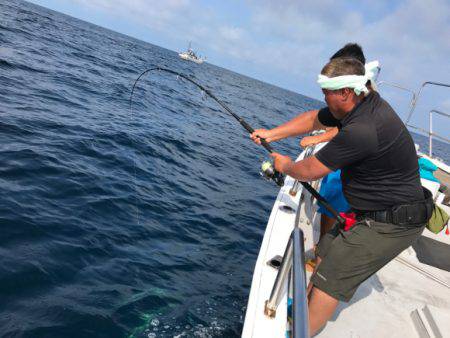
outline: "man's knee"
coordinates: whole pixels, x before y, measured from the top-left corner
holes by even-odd
[[[316,307],[333,309],[333,313],[339,302],[339,300],[330,295],[329,294],[313,285],[311,292],[311,298],[310,302],[312,303],[311,306]]]
[[[317,333],[327,322],[333,315],[340,301],[323,291],[313,286],[311,293],[310,298],[308,305],[310,332],[311,336]]]

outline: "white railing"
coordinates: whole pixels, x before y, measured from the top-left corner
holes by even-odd
[[[299,226],[299,217],[301,206],[299,206],[297,212],[295,228],[292,232],[285,250],[282,261],[269,298],[266,302],[264,311],[266,315],[272,318],[276,316],[277,309],[285,290],[284,286],[287,282],[289,274],[292,273],[293,290],[292,313],[292,321],[293,325],[292,338],[309,338],[309,324],[307,298],[307,289],[305,264],[304,235]]]
[[[432,119],[433,113],[434,113],[450,118],[450,114],[445,113],[437,110],[431,110],[429,113],[429,130],[415,126],[411,125],[407,126],[413,129],[420,131],[428,135],[429,141],[429,157],[432,157],[432,151],[433,137],[434,137],[443,141],[450,143],[450,139],[447,138],[437,134],[433,132],[433,124]]]
[[[407,117],[405,121],[405,125],[410,128],[416,130],[420,131],[424,133],[428,136],[429,140],[429,147],[428,152],[430,157],[432,157],[432,151],[433,137],[449,143],[450,143],[450,139],[433,132],[433,123],[432,121],[433,113],[438,114],[442,116],[450,118],[450,114],[434,109],[429,112],[429,130],[410,124],[409,121],[410,121],[417,104],[418,99],[419,99],[424,87],[428,85],[432,85],[437,86],[450,88],[450,84],[446,84],[437,82],[433,82],[429,81],[423,83],[417,93],[410,89],[402,86],[384,81],[380,81],[377,85],[385,84],[402,90],[410,92],[412,94],[412,98],[410,102],[410,109]]]

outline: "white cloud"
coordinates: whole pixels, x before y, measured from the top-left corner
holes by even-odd
[[[165,30],[184,17],[185,12],[192,8],[189,0],[171,0],[157,1],[135,0],[68,0],[71,2],[93,10],[97,10],[109,13],[120,18],[124,18],[136,23],[144,25],[156,30]]]
[[[267,0],[247,0],[246,5],[250,16],[238,24],[231,22],[226,18],[239,18],[239,14],[224,16],[221,6],[204,6],[199,1],[185,0],[67,0],[82,6],[110,13],[115,16],[163,32],[165,36],[185,42],[188,38],[197,38],[207,49],[211,45],[225,55],[229,53],[245,59],[243,55],[254,55],[253,62],[264,67],[270,65],[275,69],[295,71],[299,73],[317,71],[330,55],[345,43],[351,41],[357,41],[362,44],[370,58],[380,58],[383,64],[389,67],[395,77],[408,78],[422,69],[434,68],[434,64],[445,61],[450,51],[450,3],[445,0],[405,0],[394,5],[391,1],[372,1],[364,0],[356,9],[353,2],[337,2],[333,0],[287,0],[283,1]],[[276,62],[264,56],[268,51],[283,58],[284,62]],[[249,51],[245,53],[235,53],[232,48]],[[380,15],[374,18],[373,13]]]
[[[319,97],[320,93],[315,83],[316,75],[327,60],[336,50],[348,42],[358,42],[362,45],[369,60],[379,59],[383,67],[381,79],[402,84],[415,89],[425,80],[447,81],[450,73],[448,58],[450,54],[450,2],[446,0],[428,0],[378,1],[362,0],[358,2],[326,0],[321,1],[311,0],[249,0],[245,2],[206,4],[192,0],[168,0],[164,1],[144,0],[67,0],[85,7],[105,12],[133,24],[139,25],[161,34],[172,45],[183,46],[191,39],[201,52],[207,55],[212,63],[232,65],[233,70],[247,74],[251,70],[260,79],[273,83],[273,74],[278,73],[278,84],[311,96]]]

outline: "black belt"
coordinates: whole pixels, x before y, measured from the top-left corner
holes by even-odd
[[[376,222],[386,223],[390,223],[398,225],[405,225],[426,224],[431,217],[434,205],[431,192],[424,188],[425,199],[420,201],[409,204],[403,204],[395,206],[385,210],[369,211],[355,210],[357,220],[370,219]]]

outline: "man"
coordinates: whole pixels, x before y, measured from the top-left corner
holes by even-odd
[[[349,301],[360,284],[367,279],[408,247],[420,236],[431,213],[432,201],[425,197],[420,181],[416,153],[412,138],[403,123],[386,101],[376,92],[369,92],[366,86],[367,78],[363,64],[352,58],[337,58],[332,60],[323,68],[318,81],[324,94],[327,107],[317,112],[308,112],[295,118],[297,132],[305,133],[330,126],[339,127],[339,133],[314,156],[295,163],[289,157],[274,153],[274,165],[277,170],[302,181],[308,181],[320,178],[340,168],[344,195],[357,216],[358,222],[346,233],[337,224],[318,243],[317,253],[319,258],[316,270],[311,279],[312,289],[309,295],[309,316],[310,334],[314,335],[334,313],[339,301]]]
[[[320,193],[337,212],[349,212],[349,206],[343,194],[340,179],[340,170],[337,170],[323,178],[320,189]],[[291,136],[296,136],[302,133],[298,129],[302,130],[303,125],[298,125],[296,118],[282,125],[271,130],[259,129],[254,132],[251,136],[256,143],[260,137],[264,138],[269,142],[282,139]],[[355,43],[348,43],[333,55],[330,60],[340,57],[349,57],[354,58],[365,64],[366,60],[361,46]],[[334,137],[338,133],[338,128],[334,127],[330,127],[325,133],[313,136],[307,136],[302,139],[300,143],[301,147],[328,141]],[[320,224],[320,238],[331,229],[335,222],[333,217],[319,202],[319,207],[318,211],[321,215]],[[371,76],[375,76],[378,61],[375,61],[368,64],[367,71],[371,72]],[[307,266],[309,271],[314,265],[314,261],[308,261]],[[371,77],[367,84],[372,87],[371,83],[374,79]],[[307,113],[317,114],[318,110]]]

